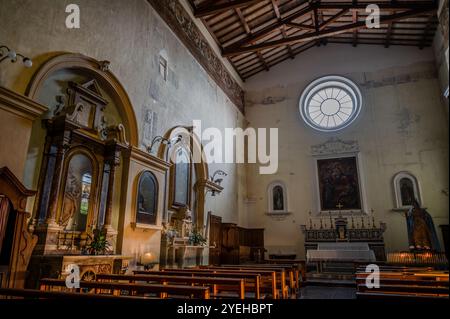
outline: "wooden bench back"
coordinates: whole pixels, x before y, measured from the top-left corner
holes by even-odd
[[[210,299],[210,294],[209,287],[173,285],[142,284],[126,283],[97,282],[93,281],[81,281],[79,290],[86,289],[94,290],[96,292],[94,293],[108,291],[113,295],[120,296],[122,291],[127,291],[129,295],[138,294],[158,294],[162,299],[171,296],[182,296],[199,299]],[[41,290],[45,291],[55,287],[66,288],[66,284],[65,280],[59,279],[42,279],[40,282]]]
[[[212,278],[210,277],[229,278],[233,278],[244,279],[246,287],[251,287],[254,292],[256,299],[261,299],[261,293],[260,291],[261,287],[261,276],[255,273],[243,272],[236,274],[236,272],[226,272],[204,271],[188,271],[185,269],[165,269],[167,270],[153,271],[134,271],[134,275],[151,275],[174,276],[182,276],[203,277]]]
[[[245,299],[245,283],[244,279],[236,278],[210,277],[201,277],[179,276],[155,275],[146,274],[140,275],[139,274],[133,275],[121,275],[101,274],[96,276],[96,281],[127,281],[131,283],[140,282],[156,282],[162,284],[182,284],[201,285],[210,287],[214,295],[217,296],[219,290],[224,291],[234,291],[239,299]]]

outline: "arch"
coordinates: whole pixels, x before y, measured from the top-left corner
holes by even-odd
[[[168,140],[174,139],[178,136],[182,137],[181,143],[191,152],[192,156],[192,160],[195,166],[196,175],[198,180],[208,180],[209,176],[209,170],[205,155],[203,150],[203,146],[200,139],[193,131],[193,127],[181,126],[177,126],[167,131],[163,137]],[[171,150],[171,146],[163,143],[161,143],[157,153],[158,158],[169,161],[169,151]]]
[[[288,199],[288,195],[287,188],[284,182],[280,181],[274,181],[269,184],[267,191],[268,197],[268,213],[285,213],[289,212]],[[277,196],[282,203],[275,203],[274,197],[278,191]]]
[[[121,116],[124,121],[124,125],[128,131],[128,138],[132,146],[138,147],[139,143],[139,133],[135,113],[130,99],[126,91],[120,82],[110,70],[108,61],[98,61],[92,58],[80,54],[62,53],[47,60],[38,70],[33,76],[26,90],[26,96],[34,100],[36,100],[41,89],[47,79],[56,72],[65,69],[69,69],[82,70],[95,78],[99,84],[103,86],[110,95],[116,105]]]
[[[423,201],[422,194],[418,180],[411,172],[403,171],[396,174],[393,179],[393,186],[395,198],[395,204],[397,209],[401,209],[410,208],[412,204],[411,200],[416,199],[423,207]],[[410,196],[410,200],[408,200],[404,197]]]
[[[205,200],[206,192],[211,189],[211,184],[209,180],[209,170],[206,158],[201,141],[197,135],[193,131],[193,127],[181,126],[176,126],[167,131],[163,137],[168,140],[176,139],[180,135],[182,140],[173,147],[165,143],[161,143],[156,156],[165,161],[170,162],[170,151],[176,151],[178,147],[183,147],[189,151],[190,153],[195,175],[195,184],[191,185],[195,195],[192,202],[190,203],[190,207],[193,208],[194,215],[193,217],[198,227],[204,224],[205,216]],[[165,196],[169,198],[169,202],[165,204],[166,208],[170,209],[172,205],[170,196]],[[171,186],[171,181],[166,174],[166,183]],[[169,195],[171,194],[171,190],[169,186]],[[166,219],[168,216],[164,216]]]

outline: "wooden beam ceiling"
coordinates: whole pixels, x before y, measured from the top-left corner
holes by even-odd
[[[430,46],[438,26],[436,14],[438,6],[437,0],[325,0],[261,0],[257,1],[227,0],[189,0],[195,15],[199,16],[221,49],[223,54],[244,80],[279,63],[311,48],[329,43],[346,43],[356,46],[360,44],[379,45],[386,47],[400,45],[421,47]],[[369,4],[375,4],[381,9],[380,28],[369,29],[366,25],[366,18],[369,13],[365,10]]]
[[[223,51],[223,56],[226,57],[272,48],[277,46],[317,40],[326,37],[337,35],[351,31],[366,28],[366,21],[358,21],[353,23],[338,27],[326,29],[327,30],[317,31],[298,36],[286,38],[288,39],[277,40],[239,48],[225,49]],[[388,16],[380,17],[380,23],[383,24],[389,23],[395,21],[413,17],[424,14],[429,13],[432,9],[416,9],[394,14]]]

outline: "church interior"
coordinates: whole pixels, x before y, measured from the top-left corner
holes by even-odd
[[[448,246],[449,216],[449,41],[448,0],[100,0],[53,1],[0,0],[0,301],[53,299],[123,300],[264,299],[449,300]]]

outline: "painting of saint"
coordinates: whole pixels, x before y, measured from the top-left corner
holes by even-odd
[[[317,160],[318,172],[318,176],[321,210],[324,211],[351,210],[362,210],[357,160],[356,157],[347,157],[345,158],[340,158]]]
[[[155,224],[156,220],[157,198],[158,194],[157,185],[156,179],[152,173],[148,172],[144,172],[140,179],[138,191],[137,206],[137,223],[144,224]]]

